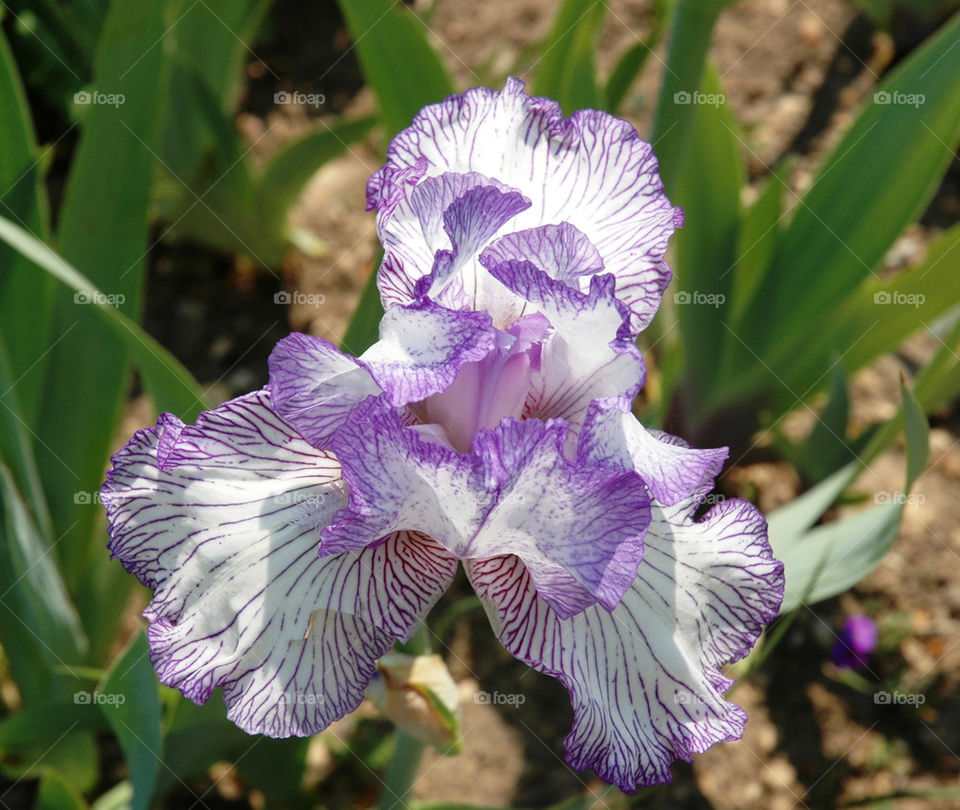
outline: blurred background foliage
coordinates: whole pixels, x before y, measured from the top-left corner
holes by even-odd
[[[345,0],[305,15],[343,28],[340,55],[318,46],[319,89],[289,87],[256,54],[266,47],[283,63],[285,23],[268,0],[8,0],[0,11],[0,552],[0,632],[3,714],[0,720],[0,804],[18,808],[139,808],[213,805],[209,769],[225,761],[262,807],[369,806],[394,745],[381,720],[361,722],[347,746],[327,738],[340,776],[320,785],[310,764],[310,740],[254,740],[230,725],[217,698],[201,708],[158,685],[146,654],[146,640],[126,608],[142,597],[136,584],[105,552],[105,520],[95,498],[132,394],[146,392],[155,407],[191,420],[215,398],[143,325],[146,285],[157,268],[173,262],[212,278],[226,262],[242,269],[252,287],[282,271],[292,253],[323,255],[326,245],[289,216],[304,186],[322,166],[360,142],[379,152],[421,107],[458,91],[428,30],[439,1],[412,8],[385,0]],[[669,197],[687,212],[670,254],[676,277],[654,326],[641,337],[651,376],[636,410],[645,423],[678,433],[699,446],[730,444],[734,461],[751,451],[759,430],[775,436],[771,452],[794,467],[806,487],[803,495],[769,515],[773,547],[788,569],[787,612],[840,593],[867,576],[896,538],[905,502],[879,503],[836,521],[831,511],[863,468],[906,431],[905,494],[926,466],[928,416],[960,393],[960,224],[943,230],[918,263],[892,275],[882,271],[883,256],[930,203],[960,141],[960,26],[956,2],[855,1],[878,29],[888,32],[897,55],[844,135],[822,160],[810,186],[799,195],[789,186],[790,154],[748,195],[748,145],[707,54],[718,18],[731,3],[715,0],[655,0],[648,32],[598,70],[598,40],[610,10],[605,2],[561,0],[546,38],[515,65],[485,70],[483,79],[497,88],[509,72],[523,73],[533,92],[557,99],[568,114],[585,106],[621,113],[631,91],[653,62],[665,65],[650,132]],[[847,387],[851,376],[922,329],[940,342],[892,419],[851,430]],[[329,112],[264,157],[234,123],[242,105],[283,105],[293,96]],[[336,98],[320,100],[325,81],[350,86],[339,64],[349,53],[374,97],[367,115],[341,114]],[[374,341],[380,310],[371,276],[343,342],[356,353]],[[779,429],[785,416],[813,408],[819,417],[800,440]],[[438,627],[465,609],[454,604]],[[590,806],[576,796],[563,807]],[[97,693],[125,699],[97,703]]]

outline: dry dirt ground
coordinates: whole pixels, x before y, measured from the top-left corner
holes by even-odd
[[[890,793],[889,808],[960,807],[960,799],[910,799],[909,793],[957,786],[960,745],[960,489],[960,454],[955,411],[941,413],[931,434],[931,466],[917,484],[917,503],[907,506],[901,536],[878,569],[852,592],[800,613],[775,656],[735,696],[750,714],[745,738],[700,755],[692,766],[677,765],[674,784],[640,794],[635,806],[742,808],[838,807]],[[896,47],[840,0],[745,0],[723,14],[712,53],[744,135],[744,153],[753,179],[759,179],[788,152],[800,153],[790,186],[802,191],[819,156],[843,133],[858,105],[896,54]],[[417,797],[496,806],[544,806],[586,788],[597,793],[596,807],[622,807],[620,793],[606,793],[594,778],[570,771],[562,762],[562,741],[571,717],[563,688],[517,663],[499,649],[481,615],[460,620],[443,646],[464,695],[465,751],[455,759],[428,754],[415,790]],[[286,289],[324,297],[289,309],[289,326],[334,340],[341,338],[378,251],[372,214],[364,212],[364,182],[378,164],[378,143],[365,143],[325,166],[310,182],[294,212],[296,223],[325,241],[326,253],[319,259],[292,252],[283,271]],[[482,83],[500,84],[507,73],[525,76],[539,57],[533,46],[548,32],[556,0],[442,0],[430,18],[431,35],[460,87]],[[853,423],[863,425],[889,416],[895,408],[900,372],[911,378],[932,348],[923,337],[859,374],[853,381]],[[881,647],[859,687],[842,680],[827,662],[838,623],[854,611],[870,613],[881,626]],[[315,122],[303,111],[250,105],[237,124],[260,156]],[[648,0],[611,0],[609,19],[601,39],[600,68],[607,71],[618,53],[651,30]],[[798,484],[783,464],[757,463],[737,469],[727,486],[753,485],[766,508],[796,495]],[[919,253],[931,232],[957,217],[956,199],[947,195],[898,248],[890,263],[907,263]],[[903,451],[896,447],[865,472],[857,484],[864,493],[902,489]],[[626,113],[645,133],[659,80],[661,51],[627,98]],[[370,109],[373,100],[347,75],[338,80],[338,106],[355,112]],[[924,705],[876,705],[872,693],[881,685],[926,697]],[[525,694],[523,706],[484,706],[471,699],[477,689]],[[325,59],[350,48],[342,33],[332,37]],[[225,386],[224,396],[249,386],[253,371]]]

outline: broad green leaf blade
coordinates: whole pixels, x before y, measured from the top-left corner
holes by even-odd
[[[164,238],[192,240],[221,252],[245,254],[265,267],[272,267],[280,255],[268,255],[260,239],[260,230],[252,217],[253,179],[250,164],[237,134],[232,114],[223,113],[218,99],[199,74],[189,67],[175,63],[171,74],[170,94],[180,101],[181,110],[192,108],[193,112],[187,118],[190,135],[182,135],[180,141],[166,141],[168,149],[178,148],[179,153],[170,155],[171,163],[163,160],[163,170],[154,192],[161,217],[170,224]]]
[[[849,410],[849,400],[847,390],[847,379],[839,362],[835,362],[829,376],[831,381],[826,405],[820,413],[809,435],[801,446],[794,448],[788,458],[806,481],[821,481],[857,457],[846,438]]]
[[[721,11],[732,0],[676,0],[671,22],[667,60],[656,108],[651,141],[659,161],[660,171],[668,196],[672,196],[676,175],[680,171],[695,107],[687,101],[701,87],[704,68],[715,24]]]
[[[773,420],[796,406],[798,395],[802,393],[808,399],[819,391],[827,379],[824,370],[836,355],[849,375],[885,352],[894,351],[905,339],[942,315],[960,300],[960,225],[943,234],[929,246],[926,259],[915,267],[883,281],[868,279],[846,300],[824,308],[824,315],[805,330],[802,346],[776,366],[784,385],[770,390],[769,406]]]
[[[249,47],[270,5],[270,0],[206,0],[199,4],[186,7],[183,18],[170,32],[180,63],[188,67],[198,75],[224,115],[232,115],[236,110],[244,84],[244,64],[252,54]],[[168,122],[177,121],[177,105],[172,105]],[[168,125],[167,132],[172,133]]]
[[[68,726],[58,736],[52,744],[46,742],[18,749],[12,759],[0,762],[0,773],[12,780],[37,779],[52,771],[60,775],[82,793],[91,790],[100,778],[96,739],[93,733]]]
[[[960,317],[955,315],[954,323],[947,335],[939,339],[941,344],[934,356],[924,367],[917,376],[913,390],[917,401],[920,405],[923,412],[931,413],[942,404],[960,394]],[[861,454],[863,461],[869,462],[889,446],[904,427],[904,415],[907,401],[905,397],[895,416],[878,428],[874,433]]]
[[[440,101],[455,91],[441,60],[427,42],[425,26],[403,4],[389,0],[337,0],[350,31],[366,79],[379,99],[383,121],[389,133],[393,134],[409,125],[413,117],[424,105]]]
[[[803,497],[807,499],[802,509],[794,502],[769,517],[769,536],[774,556],[783,562],[786,579],[785,597],[780,613],[788,612],[802,602],[812,603],[831,597],[856,584],[875,568],[897,537],[905,499],[897,497],[843,519],[820,526],[808,532],[800,527],[817,519],[813,505],[822,506],[829,491],[822,484],[817,497],[809,498],[818,488]],[[929,424],[912,392],[902,385],[907,445],[906,479],[902,495],[906,495],[927,463]],[[829,478],[837,496],[856,475],[862,463],[858,460]]]
[[[224,704],[219,700],[213,698],[200,706],[176,694],[176,700],[172,709],[164,744],[164,767],[159,774],[158,789],[160,793],[178,784],[178,780],[186,780],[204,772],[217,761],[228,760],[243,753],[251,745],[251,738],[226,718]],[[266,740],[257,746],[269,744]]]
[[[41,778],[36,797],[34,801],[33,810],[85,810],[87,805],[77,788],[62,776],[49,769]]]
[[[905,227],[920,214],[934,192],[960,138],[960,22],[959,13],[885,79],[860,116],[823,165],[811,187],[796,208],[767,275],[763,279],[743,321],[745,342],[761,355],[771,356],[764,348],[776,347],[774,359],[788,356],[797,347],[810,324],[820,322],[824,305],[844,299],[878,266],[888,248]]]
[[[784,563],[786,583],[781,613],[788,612],[802,602],[811,604],[833,596],[855,585],[877,566],[897,536],[903,505],[898,503],[885,503],[860,512],[848,518],[817,527],[788,548],[774,543],[774,556]]]
[[[91,806],[91,810],[130,810],[133,798],[133,787],[129,781],[125,781],[120,783],[99,797]]]
[[[860,461],[853,461],[794,500],[767,515],[768,529],[772,544],[782,547],[793,544],[809,529],[816,523],[865,467]]]
[[[753,204],[744,212],[741,219],[735,265],[732,270],[731,301],[728,310],[730,319],[736,329],[743,311],[753,294],[775,251],[781,232],[780,221],[783,214],[783,193],[786,185],[780,176],[789,176],[789,166],[771,175],[766,181]]]
[[[693,109],[688,140],[682,165],[676,174],[672,201],[684,208],[685,224],[673,237],[676,251],[675,278],[670,288],[683,341],[687,372],[685,394],[694,409],[703,398],[697,391],[711,387],[711,375],[703,372],[718,367],[721,345],[730,338],[724,325],[733,277],[739,227],[740,191],[746,179],[735,122],[715,70],[710,66],[706,69],[701,91],[689,97]]]
[[[2,333],[0,335],[0,388],[7,393],[0,400],[0,463],[6,464],[10,471],[15,485],[23,495],[40,533],[50,538],[54,533],[42,484],[39,477],[31,438],[16,389],[16,382]]]
[[[41,536],[6,466],[0,464],[0,496],[2,512],[0,555],[0,614],[0,638],[17,682],[27,701],[50,700],[55,684],[50,669],[54,664],[76,662],[86,653],[87,641],[78,616],[58,571],[51,541]]]
[[[818,367],[830,352],[842,352],[844,367],[852,372],[886,352],[895,350],[908,337],[937,318],[960,301],[960,224],[947,231],[930,244],[924,261],[888,280],[867,279],[849,298],[832,309],[828,318],[822,319],[816,330],[809,329],[804,348],[784,370],[784,376],[791,385],[807,390],[820,375]]]
[[[124,344],[144,377],[145,385],[160,410],[173,412],[185,420],[191,420],[209,404],[206,400],[206,393],[182,364],[137,324],[109,303],[108,297],[87,278],[48,247],[11,222],[0,216],[0,241],[10,245],[35,265],[48,273],[85,299],[90,310],[98,315],[119,341]]]
[[[5,270],[0,276],[0,328],[10,355],[10,385],[15,383],[21,406],[21,415],[30,427],[36,423],[46,368],[45,348],[51,324],[54,287],[51,280],[38,273],[17,254],[4,246],[0,246],[0,266]],[[36,144],[29,109],[14,59],[2,30],[0,30],[0,172],[0,215],[11,217],[42,239],[47,238],[47,210],[40,169],[41,160]]]
[[[123,312],[134,319],[138,314],[148,240],[150,190],[158,167],[156,140],[165,110],[168,59],[163,40],[180,6],[180,0],[145,3],[140,0],[113,0],[104,26],[94,59],[93,88],[103,99],[85,106],[84,122],[59,213],[58,243],[61,254],[100,289],[113,296]],[[53,351],[38,432],[56,455],[38,446],[37,457],[57,531],[69,533],[58,548],[64,574],[90,638],[94,660],[106,654],[118,615],[114,600],[123,600],[133,583],[116,565],[108,568],[103,537],[94,531],[100,512],[75,502],[68,493],[97,491],[105,471],[115,427],[130,382],[127,343],[115,341],[108,327],[70,293],[59,291]]]
[[[623,52],[617,61],[604,89],[604,109],[612,114],[617,114],[631,86],[642,70],[648,58],[659,45],[667,22],[670,0],[655,0],[652,11],[653,23],[649,35]]]
[[[49,746],[62,736],[66,729],[99,732],[107,730],[108,726],[97,705],[86,698],[93,693],[86,691],[76,691],[69,700],[57,702],[44,702],[24,707],[16,713],[0,720],[0,753],[10,754],[31,746]]]
[[[534,95],[550,97],[559,102],[565,114],[569,115],[576,110],[602,107],[601,94],[596,81],[595,53],[597,40],[607,12],[607,3],[591,0],[563,0],[559,7],[550,33],[541,48],[542,57],[535,66],[536,74],[533,89]]]
[[[97,688],[97,696],[100,708],[117,737],[126,759],[133,788],[132,810],[145,810],[149,807],[162,758],[161,708],[158,683],[149,658],[149,649],[145,633],[141,631],[131,641],[116,659],[107,675]]]

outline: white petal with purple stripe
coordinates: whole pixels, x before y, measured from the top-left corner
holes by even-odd
[[[650,322],[671,275],[663,259],[669,237],[683,217],[664,196],[652,150],[628,123],[596,110],[579,111],[566,120],[556,102],[527,95],[520,81],[510,78],[501,93],[478,87],[421,110],[409,128],[397,135],[390,145],[386,165],[370,179],[367,204],[378,209],[378,229],[387,253],[378,279],[385,306],[398,302],[414,281],[431,272],[437,229],[416,214],[413,196],[417,184],[446,173],[490,178],[484,184],[507,185],[529,199],[531,206],[510,219],[509,230],[518,231],[566,223],[578,230],[595,247],[606,271],[617,278],[617,295],[631,309],[631,328],[634,334]],[[430,202],[439,206],[452,204],[456,189],[445,194],[429,194]]]
[[[722,699],[730,683],[719,667],[746,654],[767,622],[776,616],[782,596],[782,565],[771,558],[762,516],[748,502],[729,500],[716,507],[698,524],[690,519],[696,499],[671,507],[653,506],[653,520],[645,538],[645,551],[635,582],[612,612],[596,606],[564,619],[537,595],[525,566],[515,557],[466,562],[468,574],[483,602],[499,639],[512,654],[536,669],[559,679],[568,688],[575,713],[573,728],[565,741],[568,762],[576,769],[593,768],[599,776],[626,791],[670,780],[670,764],[676,759],[688,760],[717,742],[741,738],[746,717],[742,709]]]
[[[266,392],[256,392],[202,414],[194,428],[164,418],[156,429],[140,431],[116,457],[101,494],[110,522],[112,553],[156,593],[147,610],[152,661],[162,681],[199,703],[207,700],[215,687],[222,687],[229,717],[247,732],[281,736],[314,734],[358,705],[378,659],[397,639],[408,636],[452,580],[457,563],[430,540],[419,535],[395,533],[377,546],[332,558],[318,556],[319,531],[347,501],[336,458],[313,448],[272,410]],[[157,467],[158,446],[166,449],[164,469]]]

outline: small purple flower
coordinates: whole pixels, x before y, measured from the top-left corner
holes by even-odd
[[[565,120],[555,102],[528,96],[514,79],[501,93],[478,88],[424,109],[390,146],[386,163],[367,188],[386,254],[377,279],[385,311],[377,344],[355,359],[322,339],[296,333],[279,342],[270,359],[270,385],[203,414],[192,428],[167,414],[117,454],[103,490],[115,556],[155,592],[146,615],[154,665],[161,680],[201,703],[220,685],[230,718],[245,730],[277,736],[314,734],[359,705],[380,656],[414,632],[463,564],[503,645],[517,658],[565,683],[574,707],[574,725],[566,741],[569,762],[633,792],[637,785],[670,781],[670,763],[742,735],[745,713],[724,700],[723,664],[743,657],[781,605],[783,566],[772,558],[762,515],[745,500],[725,500],[696,522],[693,516],[726,459],[726,449],[696,450],[674,437],[644,429],[629,410],[645,376],[634,338],[653,316],[671,275],[662,258],[680,215],[664,196],[651,149],[627,123],[600,112],[582,111]]]
[[[867,615],[857,614],[848,618],[841,629],[837,640],[832,647],[831,654],[832,661],[837,667],[849,669],[866,667],[869,657],[876,649],[878,634],[877,625]]]

